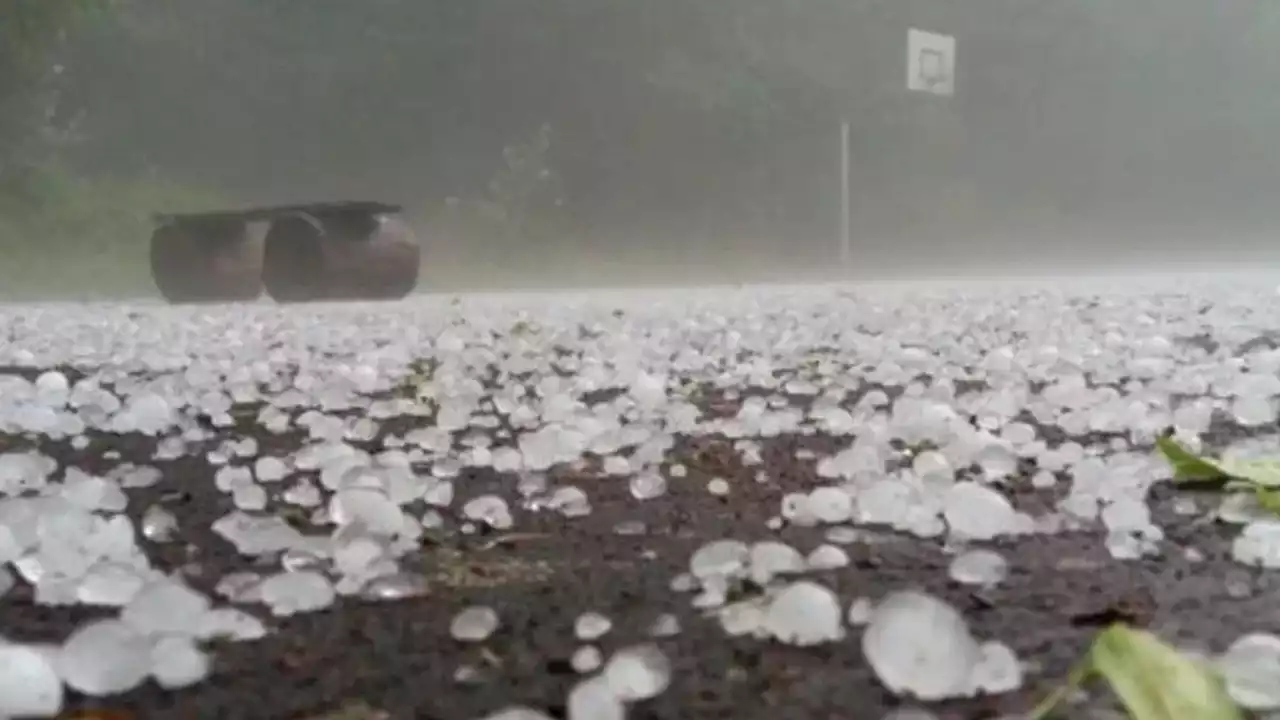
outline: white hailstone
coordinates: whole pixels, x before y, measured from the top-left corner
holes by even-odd
[[[255,458],[259,451],[258,442],[254,437],[246,437],[232,442],[231,447],[233,453],[236,457],[243,458]]]
[[[655,409],[660,407],[667,402],[667,390],[668,378],[664,375],[654,375],[642,371],[636,375],[630,387],[630,396],[640,408]]]
[[[674,614],[668,613],[664,613],[656,618],[649,627],[648,634],[653,637],[671,637],[679,634],[681,629],[678,618]]]
[[[836,526],[827,529],[824,535],[826,540],[830,543],[838,545],[849,545],[867,539],[863,532],[848,526]]]
[[[591,514],[591,506],[587,495],[579,488],[572,486],[564,486],[556,489],[548,500],[547,507],[560,512],[563,516],[572,518],[585,516]]]
[[[571,657],[570,662],[571,666],[576,672],[585,674],[599,669],[603,661],[603,657],[599,649],[591,645],[586,645],[578,648]]]
[[[205,615],[195,634],[197,638],[206,640],[215,639],[227,639],[235,641],[244,641],[260,639],[266,636],[268,630],[259,619],[243,611],[233,608],[225,607],[213,609]]]
[[[746,544],[738,540],[723,539],[709,542],[700,547],[691,557],[689,563],[690,573],[699,580],[705,581],[709,578],[735,576],[741,574],[746,570],[751,557],[752,549]]]
[[[424,529],[439,529],[444,527],[445,523],[444,517],[437,510],[428,510],[423,515],[421,519],[421,524]]]
[[[78,601],[87,605],[116,606],[125,606],[133,600],[147,583],[147,578],[143,570],[131,564],[106,561],[98,561],[79,580],[75,595]]]
[[[512,706],[486,715],[480,720],[555,720],[551,716],[541,711],[524,706]]]
[[[127,406],[114,418],[114,428],[123,432],[137,432],[149,435],[160,435],[174,423],[175,410],[164,397],[150,392],[130,397]]]
[[[243,555],[262,555],[287,550],[302,542],[302,537],[299,531],[291,526],[282,518],[274,515],[256,516],[240,512],[234,512],[214,522],[211,529],[230,543]]]
[[[338,491],[332,496],[329,506],[330,517],[337,525],[348,525],[360,523],[370,532],[385,535],[394,535],[404,527],[404,516],[400,507],[388,498],[385,493],[377,489],[357,487]]]
[[[616,694],[603,675],[597,675],[576,683],[567,695],[566,706],[567,720],[625,720],[627,711],[625,704]]]
[[[1023,422],[1015,421],[1004,426],[1001,431],[1001,438],[1017,447],[1027,446],[1034,442],[1037,436],[1036,430],[1033,426]]]
[[[750,546],[749,569],[751,579],[758,585],[767,585],[775,576],[800,573],[807,569],[805,558],[795,548],[777,541],[761,541]]]
[[[159,638],[152,647],[152,660],[151,675],[160,687],[169,690],[187,687],[201,681],[209,674],[211,663],[207,654],[198,647],[192,638],[171,635]]]
[[[482,495],[467,502],[462,509],[463,516],[471,520],[484,523],[496,529],[510,529],[514,522],[506,501],[497,495]]]
[[[1276,411],[1273,399],[1263,396],[1251,395],[1235,399],[1231,409],[1232,414],[1241,425],[1248,427],[1254,427],[1274,422],[1276,418]]]
[[[614,525],[613,532],[618,535],[629,536],[644,535],[647,531],[647,527],[643,521],[637,520],[623,520]]]
[[[840,488],[827,486],[814,489],[809,495],[806,509],[821,522],[829,524],[837,524],[848,522],[852,516],[854,507],[852,495]]]
[[[665,691],[670,684],[672,673],[671,661],[655,644],[642,644],[621,649],[611,656],[601,674],[606,685],[616,698],[625,702],[635,702],[653,698]]]
[[[862,638],[863,653],[881,683],[893,693],[913,696],[926,702],[964,696],[969,693],[974,669],[982,659],[981,647],[972,635],[962,615],[951,605],[931,595],[916,591],[900,591],[885,597],[876,605]]]
[[[1260,521],[1275,521],[1275,514],[1266,509],[1259,503],[1256,495],[1252,493],[1228,493],[1223,496],[1214,514],[1217,519],[1226,523],[1242,525]],[[1184,514],[1189,515],[1198,514],[1198,509],[1193,506],[1191,510]]]
[[[1273,569],[1280,568],[1280,520],[1271,519],[1251,522],[1245,526],[1233,542],[1231,552],[1234,559],[1242,564]]]
[[[950,564],[948,571],[949,577],[955,582],[966,585],[993,586],[1003,581],[1008,573],[1008,562],[999,553],[984,549],[975,549],[963,552],[955,557]]]
[[[992,488],[972,482],[960,482],[951,487],[944,496],[943,515],[953,534],[959,538],[977,540],[989,540],[1002,535],[1016,533],[1025,529],[1026,525],[1004,495]]]
[[[75,505],[86,510],[112,512],[122,512],[127,506],[128,499],[124,492],[115,482],[103,478],[86,475],[73,469],[68,471],[67,478],[62,488],[61,496]]]
[[[849,555],[842,549],[832,544],[823,544],[814,549],[806,558],[806,565],[813,570],[827,570],[836,569],[848,566],[850,562]]]
[[[238,487],[250,485],[254,483],[251,470],[247,468],[238,466],[223,466],[215,475],[215,485],[223,492],[230,492]]]
[[[607,475],[617,477],[631,474],[633,471],[630,461],[626,457],[617,455],[609,455],[603,459],[602,470]]]
[[[847,615],[847,620],[850,626],[858,627],[866,625],[871,619],[874,608],[874,604],[868,597],[859,597],[850,604]]]
[[[56,668],[57,648],[10,643],[0,639],[0,717],[12,718],[33,717],[52,717],[61,714],[64,699],[64,686]]]
[[[138,686],[146,679],[152,667],[151,642],[123,621],[108,619],[92,622],[77,629],[64,642],[57,656],[56,665],[59,674],[68,686],[86,695],[99,697],[124,693]]]
[[[981,645],[981,658],[973,669],[970,680],[974,690],[989,694],[1001,694],[1015,691],[1022,686],[1024,677],[1021,663],[1011,648],[999,642],[988,642]]]
[[[633,497],[639,500],[649,500],[665,495],[667,488],[667,482],[663,476],[655,472],[643,472],[632,477],[629,483],[630,491]]]
[[[372,537],[359,535],[334,537],[333,560],[334,569],[341,575],[362,576],[387,556],[387,548],[383,543]]]
[[[1217,659],[1216,666],[1225,681],[1227,690],[1232,699],[1242,707],[1250,711],[1265,712],[1280,710],[1280,637],[1267,633],[1253,633],[1240,637]]]
[[[455,615],[450,624],[450,634],[454,639],[464,642],[482,642],[488,639],[498,628],[500,624],[499,616],[492,608],[485,606],[472,606],[464,609]]]
[[[873,481],[859,493],[857,504],[857,514],[854,520],[861,523],[897,526],[903,523],[912,507],[918,503],[911,487],[897,479],[886,478]]]
[[[722,607],[717,614],[722,628],[727,635],[734,637],[751,635],[767,637],[767,633],[764,629],[765,617],[765,608],[763,599],[755,599],[733,603]]]
[[[177,581],[166,578],[148,584],[140,589],[123,609],[120,618],[138,632],[145,634],[185,634],[195,632],[211,607],[211,600]]]
[[[927,450],[914,456],[911,466],[912,472],[915,476],[925,481],[943,481],[950,480],[954,475],[954,471],[946,455],[935,450]]]
[[[1017,471],[1018,458],[1011,448],[1001,443],[991,443],[982,447],[974,458],[974,462],[981,467],[986,477],[992,479],[1001,479],[1009,477]]]
[[[336,598],[336,591],[325,576],[315,571],[280,572],[263,580],[256,591],[261,602],[267,605],[275,616],[281,617],[325,609],[332,605]]]
[[[1049,489],[1054,487],[1057,482],[1057,478],[1053,472],[1044,469],[1038,471],[1031,477],[1031,486],[1037,489]]]
[[[287,572],[300,572],[321,569],[327,557],[326,553],[320,549],[309,545],[291,548],[280,556],[279,560],[282,569]]]
[[[228,573],[219,579],[214,589],[215,593],[235,603],[256,602],[261,599],[256,595],[263,578],[259,573],[244,571]]]
[[[297,482],[282,493],[280,497],[285,503],[304,508],[313,508],[319,506],[323,501],[323,496],[319,488],[309,480],[304,479]]]
[[[251,511],[260,511],[266,508],[268,500],[267,492],[261,486],[254,484],[238,485],[232,489],[232,504],[240,510]]]
[[[602,614],[594,612],[585,612],[576,619],[574,627],[575,635],[581,641],[588,642],[596,640],[608,633],[612,627],[612,622]]]
[[[426,578],[420,574],[402,571],[379,576],[365,584],[361,590],[361,597],[369,600],[394,601],[421,596],[429,593],[429,584]]]
[[[820,520],[812,506],[810,495],[796,492],[787,494],[782,498],[780,515],[789,523],[801,527],[810,527],[818,524]]]
[[[116,475],[121,487],[127,489],[152,487],[162,479],[162,473],[158,468],[147,466],[124,466]]]
[[[276,482],[283,480],[288,473],[288,468],[285,462],[279,458],[270,456],[264,456],[259,458],[255,461],[253,471],[256,478],[259,482],[269,483]]]
[[[160,505],[150,505],[144,513],[141,520],[141,531],[143,536],[152,542],[163,543],[173,540],[179,528],[176,516]]]
[[[60,402],[64,403],[70,391],[70,385],[68,379],[63,373],[56,371],[46,371],[38,376],[35,383],[35,389],[43,401],[50,403]]]
[[[801,646],[807,646],[840,640],[844,637],[842,605],[834,592],[822,585],[807,581],[800,581],[791,584],[781,591],[768,603],[763,620],[763,629],[781,642]]]

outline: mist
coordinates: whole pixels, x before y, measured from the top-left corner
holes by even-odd
[[[47,167],[117,212],[140,218],[175,206],[206,208],[339,199],[374,199],[401,204],[423,242],[423,290],[438,288],[922,275],[1248,264],[1272,259],[1280,211],[1272,192],[1280,183],[1280,96],[1272,91],[1280,64],[1275,41],[1278,12],[1262,2],[967,0],[736,0],[731,3],[690,3],[684,0],[378,1],[127,0],[86,13],[65,12],[37,44],[40,69],[4,100],[38,122],[6,122],[5,189],[26,199],[51,190],[13,179]],[[955,38],[953,94],[909,91],[907,34],[912,27]],[[40,243],[59,242],[78,263],[145,252],[145,222],[120,221],[88,251],[77,231],[96,222],[45,222]],[[841,262],[841,123],[848,123],[848,258]],[[24,202],[5,204],[11,234],[23,226]],[[68,204],[55,194],[40,211],[55,214]],[[20,1],[2,14],[32,10]]]

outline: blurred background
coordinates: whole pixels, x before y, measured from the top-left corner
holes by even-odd
[[[3,0],[0,17],[0,297],[70,297],[149,294],[146,254],[150,212],[332,199],[377,199],[404,204],[424,243],[423,289],[795,278],[829,274],[840,252],[840,123],[849,123],[850,275],[872,277],[971,271],[1109,267],[1217,260],[1259,264],[1274,258],[1280,219],[1280,9],[1251,0],[555,0]],[[912,26],[956,37],[956,93],[948,97],[906,91],[906,40]]]

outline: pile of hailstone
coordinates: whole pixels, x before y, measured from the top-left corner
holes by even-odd
[[[666,655],[656,645],[647,644],[621,649],[611,656],[600,672],[577,683],[569,692],[566,704],[567,720],[626,720],[628,705],[655,697],[665,691],[671,682],[672,666]],[[552,720],[551,716],[539,710],[523,706],[512,706],[487,715],[481,720]]]
[[[262,636],[266,631],[256,619],[235,609],[212,607],[209,600],[173,579],[153,574],[150,581],[141,581],[128,565],[98,565],[94,577],[80,584],[79,601],[113,605],[125,595],[133,596],[122,605],[120,616],[83,624],[60,644],[23,644],[0,641],[0,704],[0,714],[6,717],[55,716],[62,708],[64,685],[89,696],[108,696],[131,690],[149,679],[169,690],[185,687],[205,679],[211,662],[199,643],[214,638],[252,639]],[[58,572],[61,568],[49,566],[48,572]]]
[[[862,638],[863,653],[883,684],[892,691],[928,700],[1008,692],[1022,686],[1022,667],[1012,650],[1000,642],[978,642],[960,612],[944,601],[922,592],[904,591],[892,594],[869,607],[866,599],[855,600],[846,610],[835,592],[817,582],[792,576],[833,567],[831,559],[843,553],[834,546],[823,546],[807,557],[785,543],[766,541],[749,544],[734,540],[717,540],[704,545],[692,555],[688,572],[672,580],[674,590],[698,591],[693,604],[714,612],[728,635],[753,637],[801,646],[843,641],[847,636],[846,625],[866,625]],[[726,604],[730,588],[745,579],[764,591],[757,597]]]
[[[180,578],[155,570],[137,543],[138,530],[123,512],[128,502],[123,488],[153,482],[159,476],[129,469],[121,479],[100,478],[69,468],[60,482],[49,479],[57,464],[38,453],[14,452],[0,455],[0,561],[13,568],[0,574],[0,592],[7,592],[19,578],[33,587],[35,602],[47,605],[76,604],[118,608],[118,617],[93,621],[76,629],[60,644],[22,644],[0,640],[0,717],[49,716],[61,710],[64,686],[94,697],[126,692],[149,680],[169,689],[184,688],[205,678],[211,663],[201,643],[216,638],[247,640],[263,637],[267,629],[253,616],[232,607],[216,607],[211,599],[189,588]],[[158,514],[150,513],[150,527],[164,529]]]
[[[666,494],[668,457],[678,435],[728,437],[745,466],[759,468],[763,439],[820,433],[848,441],[837,453],[815,459],[822,485],[784,497],[774,525],[826,526],[831,543],[804,554],[781,543],[711,542],[692,556],[688,573],[672,581],[731,633],[802,645],[847,640],[847,625],[863,625],[863,652],[885,687],[926,700],[1008,690],[1021,682],[1017,661],[1006,646],[974,639],[956,609],[929,595],[907,591],[845,607],[826,586],[799,576],[848,563],[836,542],[866,524],[960,546],[1008,536],[1100,527],[1111,555],[1125,561],[1156,553],[1165,536],[1147,508],[1147,492],[1169,472],[1146,448],[1169,425],[1191,444],[1223,413],[1247,428],[1275,421],[1280,351],[1257,348],[1238,361],[1222,350],[1193,350],[1176,341],[1220,325],[1219,345],[1239,348],[1280,315],[1273,295],[1226,291],[1210,311],[1185,293],[1092,298],[1086,308],[1058,291],[882,300],[816,288],[645,295],[629,303],[568,298],[470,299],[455,306],[433,301],[378,307],[187,309],[162,308],[0,310],[10,341],[0,347],[0,365],[100,367],[76,382],[54,370],[34,380],[0,376],[0,434],[49,438],[87,449],[92,433],[142,434],[156,439],[155,467],[123,465],[102,478],[66,467],[34,451],[0,452],[0,592],[27,582],[37,603],[112,606],[119,616],[86,624],[57,644],[0,643],[0,716],[49,715],[59,710],[65,686],[89,695],[119,694],[150,680],[174,689],[202,680],[210,665],[200,643],[213,637],[253,640],[269,630],[253,616],[209,599],[152,566],[136,539],[165,542],[176,535],[176,518],[162,507],[147,508],[138,528],[124,514],[131,489],[156,484],[165,461],[201,453],[235,508],[212,528],[247,558],[278,558],[280,568],[221,577],[217,595],[232,604],[259,604],[275,617],[330,608],[339,598],[392,599],[423,593],[425,581],[398,563],[451,508],[467,527],[511,528],[521,512],[554,512],[572,519],[592,512],[588,490],[549,481],[547,470],[598,456],[604,473],[642,502]],[[670,670],[660,653],[648,646],[618,653],[574,691],[568,704],[575,717],[609,718],[667,686]],[[1248,507],[1223,506],[1220,516],[1244,525],[1233,553],[1242,562],[1280,568],[1280,524]],[[1054,511],[1034,517],[1016,509],[1002,490],[1029,465],[1035,488],[1067,487]],[[283,457],[265,456],[253,438],[234,438],[237,409],[253,405],[260,431],[302,434],[303,446]],[[999,555],[975,549],[956,557],[948,572],[961,583],[997,584],[1006,570]],[[468,496],[458,477],[471,466],[519,476],[515,496]],[[475,608],[453,628],[462,637],[485,637],[497,619]],[[300,510],[321,530],[311,535],[264,511],[273,501]],[[737,404],[711,419],[694,398],[706,387]],[[1105,443],[1047,445],[1039,427],[1077,438],[1100,432]],[[407,396],[400,385],[421,358],[432,359],[431,375]],[[401,436],[386,436],[382,421],[405,416],[422,422]],[[760,596],[730,603],[731,590],[749,580]],[[358,448],[377,437],[384,449],[376,455]],[[733,492],[722,479],[713,492]]]

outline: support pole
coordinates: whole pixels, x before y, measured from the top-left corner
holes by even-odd
[[[839,258],[841,266],[847,268],[851,261],[851,222],[850,199],[850,126],[848,122],[842,120],[840,130],[840,213]]]

